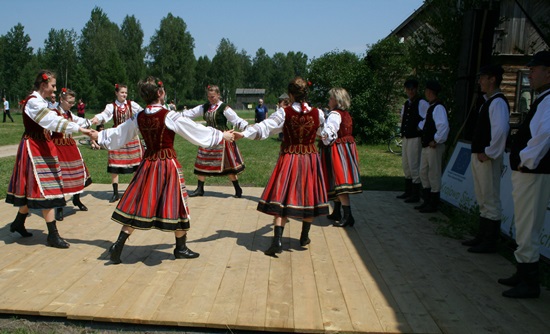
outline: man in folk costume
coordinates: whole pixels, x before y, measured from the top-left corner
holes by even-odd
[[[479,111],[472,141],[471,149],[472,153],[471,164],[475,193],[480,212],[478,233],[474,239],[463,242],[462,244],[470,247],[467,251],[475,253],[491,253],[496,251],[496,245],[500,232],[501,212],[500,189],[501,176],[503,168],[503,155],[509,128],[509,108],[508,101],[499,88],[503,78],[504,69],[499,65],[488,65],[481,68],[478,74],[481,91],[485,93],[484,97],[485,101]]]
[[[405,192],[397,197],[399,199],[404,199],[406,203],[415,203],[420,201],[421,182],[419,173],[422,144],[421,139],[423,122],[429,105],[427,101],[421,98],[418,94],[418,81],[414,79],[407,79],[404,84],[405,91],[408,98],[401,110],[401,123],[400,132],[402,139],[402,166],[405,178]]]
[[[518,263],[516,273],[508,278],[497,280],[501,284],[513,287],[502,293],[504,297],[515,298],[538,298],[540,294],[539,273],[540,243],[540,237],[547,213],[547,208],[550,198],[550,51],[540,51],[534,55],[532,59],[527,65],[530,69],[529,76],[530,86],[536,93],[536,98],[532,105],[526,118],[512,139],[512,144],[510,156],[510,165],[512,169],[512,193],[514,205],[514,219],[516,230],[516,242],[518,246],[514,254]]]
[[[88,211],[88,208],[80,201],[80,195],[85,187],[91,184],[92,180],[77,144],[70,134],[66,134],[58,132],[53,132],[52,137],[53,141],[57,148],[60,166],[63,177],[64,185],[63,190],[65,195],[73,195],[72,203],[82,211]],[[60,96],[58,108],[54,110],[58,115],[85,128],[92,126],[90,121],[73,114],[70,109],[75,103],[75,92],[70,89],[62,88]],[[63,212],[63,207],[56,208],[55,216],[56,220],[61,221],[64,219]]]
[[[232,182],[235,190],[234,198],[242,198],[242,190],[239,184],[237,175],[243,172],[245,167],[241,154],[235,142],[223,141],[220,145],[209,148],[199,147],[193,173],[196,174],[198,179],[198,185],[197,189],[189,193],[189,197],[203,196],[205,180],[207,176],[223,176],[227,175]],[[248,122],[238,116],[237,113],[226,104],[220,100],[220,91],[218,86],[212,85],[207,87],[207,94],[208,102],[203,105],[199,105],[192,109],[183,111],[183,115],[192,119],[202,116],[208,126],[215,128],[221,131],[229,131],[228,122],[232,124],[234,128],[242,131],[248,126]]]
[[[30,209],[40,209],[48,229],[47,246],[59,248],[69,248],[69,244],[60,237],[54,217],[54,208],[64,206],[65,202],[63,189],[64,185],[63,176],[59,162],[57,149],[50,136],[50,131],[72,134],[79,132],[89,134],[92,130],[85,129],[74,123],[67,120],[48,108],[48,100],[56,88],[56,75],[50,71],[40,71],[35,79],[34,90],[23,104],[23,120],[25,131],[18,149],[15,163],[6,198],[6,202],[19,207],[16,218],[10,226],[10,232],[17,232],[23,237],[31,237],[32,233],[28,232],[25,227],[25,221]]]
[[[109,150],[108,167],[106,172],[111,173],[111,178],[113,190],[113,196],[109,202],[112,203],[119,200],[118,186],[119,174],[131,174],[135,172],[142,159],[143,153],[143,149],[138,134],[134,138],[123,146],[115,150]],[[96,124],[105,123],[113,119],[114,124],[113,127],[120,125],[143,109],[135,102],[127,99],[128,93],[127,86],[122,84],[115,84],[115,90],[116,100],[106,106],[103,112],[94,116],[91,123]]]

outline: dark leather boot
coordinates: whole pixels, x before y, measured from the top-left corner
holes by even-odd
[[[419,212],[424,213],[432,213],[437,211],[438,209],[440,198],[440,193],[438,192],[431,192],[430,195],[430,200],[427,206],[423,208],[419,209]]]
[[[302,229],[300,237],[300,245],[303,247],[309,244],[310,244],[311,241],[309,237],[309,233],[311,226],[312,223],[303,221],[302,224]]]
[[[110,259],[113,264],[120,264],[121,262],[120,256],[125,243],[130,234],[125,233],[124,231],[120,231],[118,238],[115,242],[109,249]]]
[[[334,201],[334,208],[332,213],[326,216],[330,220],[337,221],[341,220],[342,216],[341,215],[341,202],[337,201]]]
[[[56,222],[55,220],[51,222],[47,222],[48,235],[47,238],[47,244],[48,246],[58,248],[65,249],[70,247],[70,244],[60,237],[58,230],[57,229]]]
[[[539,261],[534,263],[518,263],[518,269],[520,280],[520,282],[515,286],[513,288],[503,292],[502,295],[509,298],[537,298],[540,296],[539,273]]]
[[[500,226],[501,220],[494,220],[486,219],[486,226],[482,241],[477,245],[469,248],[467,252],[476,253],[495,253],[497,250],[497,242],[499,238],[500,234]]]
[[[237,198],[241,198],[242,196],[242,189],[239,185],[239,181],[237,180],[233,181],[232,182],[235,189],[235,193],[234,197]]]
[[[197,189],[196,189],[193,191],[188,193],[189,197],[203,196],[204,194],[204,182],[199,180],[198,183]]]
[[[28,212],[27,214],[23,214],[19,212],[18,212],[14,221],[11,223],[10,228],[10,232],[15,233],[13,232],[17,232],[23,237],[31,237],[33,234],[27,231],[24,225],[25,223],[26,217],[28,216]]]
[[[192,251],[186,245],[186,241],[187,235],[182,236],[184,237],[177,238],[176,236],[176,246],[174,250],[174,255],[176,259],[187,258],[198,258],[200,254]]]
[[[109,201],[109,203],[113,203],[119,200],[118,187],[118,183],[114,183],[112,184],[113,190],[113,196]]]
[[[503,285],[513,287],[519,284],[521,280],[520,276],[519,269],[516,269],[516,272],[510,277],[506,278],[498,279],[498,283]]]
[[[354,225],[355,221],[351,213],[351,208],[352,207],[343,205],[342,207],[343,209],[344,215],[342,219],[338,222],[334,222],[332,226],[339,227],[343,227],[350,226],[350,227]]]
[[[61,207],[57,207],[59,208],[55,208],[55,219],[58,221],[63,221],[64,217],[63,212],[63,208]]]
[[[72,203],[79,208],[80,211],[88,211],[88,209],[80,200],[80,194],[76,194],[74,195],[73,196]]]
[[[423,188],[421,192],[421,196],[423,200],[423,203],[419,205],[414,207],[414,209],[419,210],[423,209],[428,206],[431,199],[430,196],[431,192],[431,188]]]
[[[420,201],[420,194],[422,187],[420,183],[413,183],[412,185],[411,196],[410,196],[404,200],[405,203],[416,203]]]
[[[274,256],[279,253],[282,253],[282,237],[284,229],[284,227],[282,226],[275,226],[274,229],[274,235],[271,246],[263,253],[266,255],[270,256]]]
[[[487,219],[483,217],[479,216],[479,222],[478,231],[475,237],[472,239],[462,242],[462,245],[469,246],[476,246],[480,244],[483,240],[483,238],[486,232],[487,224]]]
[[[396,196],[396,198],[401,199],[405,199],[411,196],[412,192],[412,179],[405,179],[405,191],[403,194]]]

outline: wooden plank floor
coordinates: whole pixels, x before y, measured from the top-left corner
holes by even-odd
[[[117,236],[120,226],[109,220],[115,205],[108,203],[111,185],[93,185],[82,195],[82,201],[90,208],[90,212],[76,212],[69,201],[64,222],[57,223],[61,235],[71,243],[71,249],[63,250],[46,247],[45,223],[35,211],[27,220],[27,228],[35,235],[28,239],[9,232],[9,224],[15,216],[16,208],[1,202],[0,211],[0,313],[49,316],[110,322],[311,333],[550,333],[550,293],[544,290],[539,300],[509,300],[500,295],[505,288],[496,283],[497,278],[512,274],[515,266],[497,254],[477,255],[468,253],[458,241],[434,234],[434,218],[445,219],[439,214],[419,214],[411,206],[396,200],[393,192],[367,192],[352,197],[353,211],[357,221],[354,228],[334,228],[325,217],[315,221],[310,233],[312,243],[305,249],[299,246],[300,222],[291,220],[284,232],[284,252],[277,258],[266,257],[262,251],[269,246],[272,234],[271,218],[255,210],[262,188],[245,188],[243,199],[231,198],[233,187],[206,186],[207,196],[190,199],[192,226],[189,236],[189,247],[202,254],[197,260],[173,260],[173,234],[156,231],[137,231],[130,237],[122,254],[123,265],[109,265],[106,251]]]

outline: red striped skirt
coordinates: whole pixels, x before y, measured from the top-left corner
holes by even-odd
[[[348,194],[361,193],[362,189],[357,150],[355,142],[347,142],[343,143],[336,143],[330,146],[324,146],[321,151],[321,158],[323,169],[323,174],[326,182],[327,192],[329,200],[335,200],[339,194]]]
[[[162,159],[152,160],[144,159],[120,200],[112,216],[113,221],[138,229],[155,229],[166,231],[185,230],[189,229],[189,213],[187,201],[188,197],[181,166],[176,159]]]
[[[224,140],[222,144],[209,148],[199,147],[197,157],[195,163],[194,174],[209,176],[218,176],[232,174],[239,174],[243,172],[245,168],[242,156],[235,142],[227,142]]]
[[[54,139],[58,153],[59,162],[63,178],[63,191],[65,195],[74,195],[82,192],[85,186],[86,181],[89,177],[88,171],[82,157],[77,145],[72,139],[70,140],[65,139],[63,144],[58,145]]]
[[[6,202],[18,206],[23,206],[27,205],[29,208],[42,209],[46,209],[65,206],[66,204],[63,194],[63,180],[60,166],[57,155],[57,150],[53,142],[36,140],[29,138],[23,138],[20,143],[15,162],[6,197]]]
[[[136,137],[121,148],[116,150],[108,150],[108,165],[107,172],[113,174],[131,174],[135,172],[141,162],[143,154],[141,143],[138,137]]]
[[[328,214],[327,196],[319,156],[316,152],[312,154],[281,154],[269,181],[262,195],[257,208],[260,211],[270,215],[299,219],[310,218]]]

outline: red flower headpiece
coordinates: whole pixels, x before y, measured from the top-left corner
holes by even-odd
[[[43,81],[48,81],[49,78],[47,74],[45,73],[43,73],[42,76]]]
[[[118,89],[119,87],[119,85],[117,84],[115,84],[115,89]]]
[[[64,95],[67,91],[67,88],[62,88],[61,90]]]
[[[163,82],[162,81],[158,81],[158,86],[162,88],[163,86]]]
[[[312,82],[308,80],[307,83],[308,86],[312,86]]]

